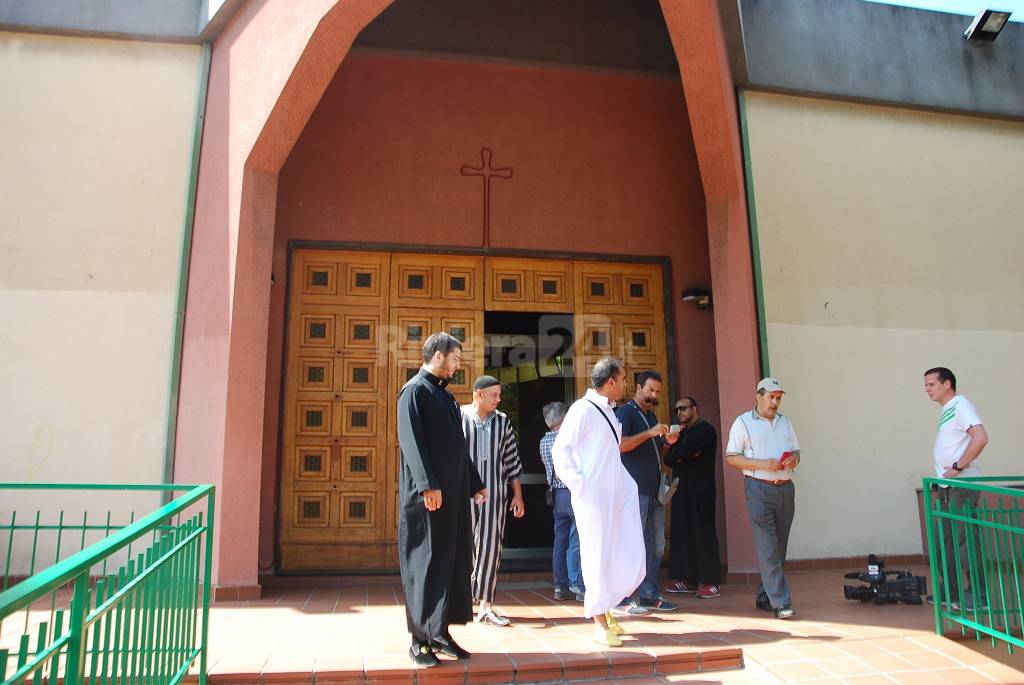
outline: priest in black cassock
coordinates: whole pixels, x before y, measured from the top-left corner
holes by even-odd
[[[402,388],[398,403],[398,426],[401,455],[398,551],[405,598],[408,629],[412,637],[411,658],[418,665],[430,667],[440,664],[434,650],[462,659],[471,656],[451,638],[447,627],[453,623],[464,624],[473,619],[471,580],[473,550],[471,500],[483,503],[488,495],[470,458],[462,427],[460,407],[446,387],[461,361],[461,343],[448,333],[441,332],[430,335],[423,345],[424,367]]]

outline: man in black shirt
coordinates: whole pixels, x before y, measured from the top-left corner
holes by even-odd
[[[677,436],[669,434],[668,426],[659,422],[652,409],[658,405],[662,381],[660,374],[655,371],[644,371],[637,375],[635,396],[628,402],[614,410],[622,426],[620,454],[623,465],[637,483],[646,556],[647,576],[636,592],[637,600],[627,598],[611,612],[618,615],[636,615],[656,611],[674,611],[679,607],[662,597],[657,578],[664,552],[665,540],[665,508],[658,500],[661,472],[661,460],[669,445],[675,444]]]
[[[718,437],[715,428],[700,417],[697,402],[691,397],[683,397],[675,403],[676,417],[683,428],[677,442],[670,447],[664,458],[664,464],[672,469],[673,477],[679,478],[679,486],[673,498],[669,574],[675,582],[665,589],[671,593],[690,593],[706,599],[718,597],[721,579],[720,556],[715,523],[715,475],[718,447]]]

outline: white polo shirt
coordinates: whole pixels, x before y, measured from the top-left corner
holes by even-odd
[[[800,449],[797,437],[788,418],[779,412],[772,421],[762,417],[755,410],[737,416],[730,430],[726,454],[740,455],[750,459],[769,459],[778,460],[785,451],[795,452]],[[743,469],[744,475],[764,480],[787,480],[793,478],[793,469],[773,471]]]
[[[935,470],[938,477],[942,478],[944,472],[960,459],[970,442],[970,436],[966,431],[974,426],[983,424],[974,405],[964,395],[956,395],[942,407],[933,451]],[[976,460],[957,475],[964,476],[981,476],[981,470]]]

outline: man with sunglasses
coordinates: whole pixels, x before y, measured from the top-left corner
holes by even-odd
[[[719,546],[716,529],[716,493],[715,476],[718,447],[718,436],[714,426],[701,418],[696,400],[691,397],[683,397],[674,404],[676,421],[682,428],[677,442],[669,448],[663,459],[665,465],[672,469],[673,478],[679,478],[679,485],[672,502],[669,577],[675,581],[666,588],[666,592],[694,594],[703,600],[720,596],[721,571]]]

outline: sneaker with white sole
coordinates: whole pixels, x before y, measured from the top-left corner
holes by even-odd
[[[708,599],[720,597],[721,593],[717,586],[709,584],[705,584],[700,586],[696,594],[698,598],[704,599]]]
[[[496,613],[492,608],[478,613],[475,618],[475,621],[482,624],[498,627],[503,627],[511,625],[511,620],[507,617]]]
[[[628,601],[614,607],[610,610],[613,615],[620,616],[632,616],[645,615],[649,613],[648,609],[640,606],[634,601]]]

